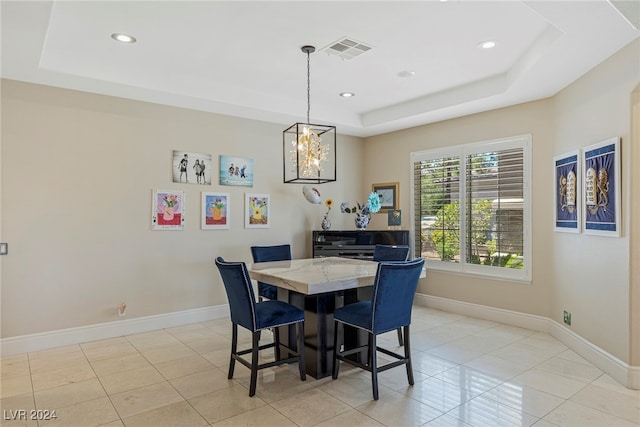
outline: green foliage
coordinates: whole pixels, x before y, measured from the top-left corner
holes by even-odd
[[[520,269],[525,268],[519,254],[507,254],[503,256],[497,256],[497,241],[489,239],[492,215],[493,214],[491,201],[486,199],[479,199],[471,201],[471,210],[467,228],[467,244],[468,262],[477,264]],[[460,212],[460,204],[457,200],[443,206],[437,211],[436,220],[430,229],[429,239],[432,245],[436,250],[441,260],[446,261],[453,261],[460,253],[460,236],[459,232]]]
[[[459,255],[460,247],[459,227],[460,215],[460,204],[457,200],[443,206],[437,213],[437,218],[431,229],[430,240],[442,260],[452,260]],[[492,206],[491,201],[484,199],[479,199],[471,202],[471,219],[467,234],[469,262],[480,264],[481,261],[480,252],[480,247],[488,242],[489,238],[488,234],[491,221],[492,211]]]
[[[459,228],[459,224],[460,204],[457,200],[443,206],[437,213],[436,221],[432,226],[429,238],[432,244],[440,256],[441,260],[451,261],[459,254],[460,243]]]
[[[420,177],[421,193],[420,207],[421,211],[421,216],[430,215],[428,216],[436,215],[440,209],[451,202],[451,195],[454,185],[456,188],[459,180],[459,171],[457,167],[460,159],[446,158],[422,162],[424,169]]]
[[[524,263],[518,254],[512,254],[510,253],[503,256],[497,256],[493,254],[486,260],[485,265],[489,265],[493,266],[509,268],[520,269],[524,269]]]

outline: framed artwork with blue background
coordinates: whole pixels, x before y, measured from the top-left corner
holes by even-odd
[[[582,152],[582,166],[584,173],[584,185],[582,202],[583,208],[583,233],[616,237],[620,236],[621,221],[620,178],[620,144],[618,136],[584,148]]]
[[[208,192],[202,192],[201,213],[201,230],[216,229],[230,229],[230,193]]]
[[[554,157],[554,164],[555,174],[554,185],[555,205],[555,220],[554,229],[557,231],[577,233],[580,231],[580,221],[581,217],[580,184],[581,180],[579,151],[576,150]]]
[[[239,186],[253,187],[254,175],[254,163],[253,159],[238,157],[224,155],[220,155],[220,160],[219,181],[220,185]]]

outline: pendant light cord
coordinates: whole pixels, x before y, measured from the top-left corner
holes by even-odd
[[[310,53],[311,52],[307,51],[307,124],[310,124]]]

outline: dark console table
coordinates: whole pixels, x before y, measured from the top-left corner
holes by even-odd
[[[312,257],[343,257],[361,259],[372,259],[374,249],[376,244],[393,245],[409,245],[409,230],[354,230],[338,231],[331,230],[327,231],[313,231],[312,242]]]

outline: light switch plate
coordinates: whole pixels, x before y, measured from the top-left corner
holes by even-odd
[[[8,243],[0,243],[0,255],[7,255],[8,253]]]

